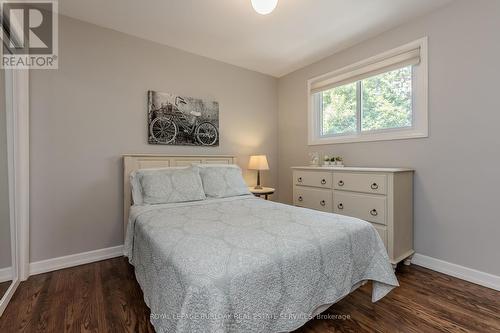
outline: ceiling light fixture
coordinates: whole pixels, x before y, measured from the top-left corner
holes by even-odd
[[[251,0],[252,5],[255,11],[260,14],[265,15],[270,14],[276,7],[278,3],[278,0]]]

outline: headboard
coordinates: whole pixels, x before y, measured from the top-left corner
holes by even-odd
[[[123,156],[123,175],[124,193],[123,197],[124,203],[124,238],[127,228],[130,207],[132,204],[132,199],[130,181],[129,177],[130,173],[138,169],[159,168],[165,167],[188,166],[194,163],[197,164],[236,164],[236,159],[234,156],[224,155],[165,155],[143,154],[128,154]]]

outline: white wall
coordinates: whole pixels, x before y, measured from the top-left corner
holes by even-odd
[[[122,166],[121,155],[125,153],[199,154],[234,154],[243,168],[252,153],[268,154],[271,171],[264,173],[263,180],[266,185],[277,185],[277,79],[267,76],[68,18],[60,17],[59,70],[32,70],[30,84],[31,96],[31,206],[31,261],[35,261],[119,245],[123,241],[122,212]],[[149,89],[217,100],[220,104],[220,148],[206,148],[155,146],[147,144],[147,126],[146,93]],[[249,183],[256,182],[254,173],[245,173]]]
[[[292,180],[290,167],[308,163],[308,152],[316,151],[343,156],[347,165],[360,166],[406,166],[415,168],[415,248],[419,253],[500,276],[500,219],[498,214],[500,183],[500,137],[498,128],[500,123],[499,90],[500,66],[500,0],[459,0],[447,7],[290,74],[279,80],[279,177],[280,201],[292,203]],[[306,80],[428,35],[429,39],[429,89],[430,137],[425,139],[315,146],[307,147],[307,105]]]

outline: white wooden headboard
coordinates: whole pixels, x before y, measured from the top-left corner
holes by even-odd
[[[123,156],[123,165],[124,171],[123,175],[124,193],[124,238],[127,228],[130,207],[132,204],[132,199],[130,181],[129,177],[131,172],[139,169],[158,168],[166,167],[189,166],[194,163],[197,164],[236,164],[236,159],[234,156],[224,155],[164,155],[142,154],[128,154]]]

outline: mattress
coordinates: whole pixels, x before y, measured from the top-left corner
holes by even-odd
[[[362,281],[373,280],[372,301],[376,302],[398,285],[383,244],[377,232],[370,223],[354,218],[276,203],[248,196],[184,203],[131,207],[125,245],[125,254],[135,268],[136,278],[144,293],[144,300],[151,310],[151,322],[158,332],[289,332],[301,326],[316,314],[345,296]]]

